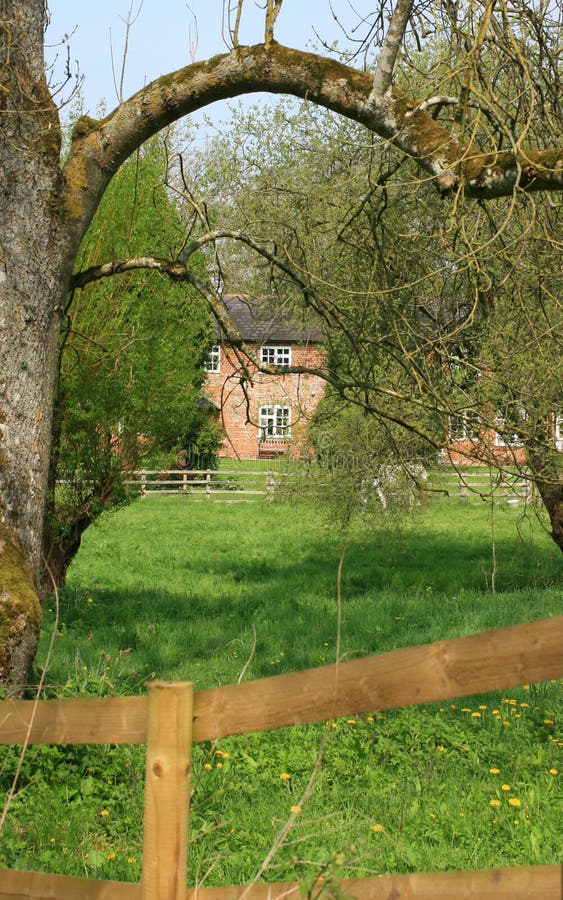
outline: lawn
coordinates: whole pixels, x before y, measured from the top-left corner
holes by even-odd
[[[339,535],[311,501],[222,503],[152,495],[104,518],[88,531],[61,596],[58,631],[47,677],[50,695],[65,696],[141,692],[146,679],[193,680],[197,689],[235,682],[243,670],[245,680],[334,662],[337,642],[336,573],[343,548],[341,655],[346,659],[561,614],[562,559],[535,518],[500,503],[492,514],[487,504],[439,500],[410,520],[359,521],[349,535]],[[226,740],[196,748],[190,843],[190,879],[211,884],[239,883],[254,877],[288,818],[294,815],[294,825],[262,877],[270,881],[299,877],[305,886],[321,873],[324,877],[549,863],[561,857],[558,833],[560,809],[560,684],[549,683],[486,696]],[[139,879],[143,782],[143,748],[31,748],[26,759],[19,789],[0,839],[0,863],[91,877]],[[55,603],[48,604],[39,660],[42,665],[55,615]],[[15,761],[15,751],[3,751],[2,787],[6,787]]]

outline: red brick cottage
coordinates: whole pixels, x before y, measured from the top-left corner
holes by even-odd
[[[299,456],[305,451],[305,433],[307,425],[324,393],[325,383],[319,376],[307,373],[269,374],[260,373],[245,357],[242,361],[223,335],[213,348],[206,365],[207,375],[203,396],[217,408],[225,433],[219,455],[225,458],[255,459],[260,458],[275,458],[282,455]],[[239,296],[224,296],[223,301],[231,318],[249,347],[262,363],[282,367],[322,368],[326,362],[326,352],[321,331],[310,324],[302,314],[284,311],[283,306],[268,300],[253,300]],[[245,364],[250,375],[250,381],[240,382]]]

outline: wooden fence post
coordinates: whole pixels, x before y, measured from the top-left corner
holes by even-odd
[[[211,470],[207,468],[206,473],[206,488],[205,486],[206,499],[211,499]]]
[[[152,682],[149,686],[147,736],[144,827],[141,890],[141,900],[185,900],[186,890],[189,803],[189,784],[191,761],[193,710],[193,685],[189,683]]]
[[[273,501],[275,486],[275,482],[274,473],[269,469],[266,474],[266,491],[268,501]]]

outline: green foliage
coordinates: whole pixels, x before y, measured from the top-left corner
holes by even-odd
[[[47,529],[47,557],[62,547],[71,557],[81,532],[103,509],[127,499],[126,476],[131,469],[154,461],[156,454],[170,465],[180,450],[201,443],[210,461],[220,438],[197,406],[205,374],[203,364],[213,338],[211,319],[204,302],[190,286],[174,284],[153,272],[142,271],[100,280],[75,293],[70,305],[60,353],[60,371],[56,398],[52,481],[65,481],[52,494]],[[182,223],[165,186],[167,156],[164,139],[154,139],[121,168],[103,199],[83,243],[76,265],[82,271],[93,265],[134,256],[174,257],[182,240]],[[202,259],[195,261],[196,273],[202,271]]]

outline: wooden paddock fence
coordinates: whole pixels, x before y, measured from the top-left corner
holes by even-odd
[[[302,479],[304,492],[308,489],[308,477],[306,471],[288,469],[248,470],[213,469],[197,470],[175,469],[161,471],[142,469],[130,474],[125,484],[138,486],[142,496],[149,494],[177,494],[210,498],[265,497],[272,499],[276,491],[298,479]],[[514,473],[495,473],[491,476],[485,471],[437,469],[431,471],[427,483],[420,486],[422,491],[450,497],[468,497],[483,496],[515,502],[530,503],[536,499],[533,485],[527,477]]]
[[[142,873],[141,884],[134,884],[0,869],[0,898],[15,900],[188,900],[266,900],[301,897],[298,883],[252,884],[247,886],[186,888],[187,876],[191,751],[193,743],[254,732],[425,703],[443,701],[491,690],[503,690],[526,683],[557,679],[563,675],[563,616],[447,641],[403,649],[306,671],[196,692],[189,683],[150,683],[147,696],[0,702],[0,744],[146,744],[146,767]],[[562,867],[556,864],[475,871],[381,876],[327,883],[326,896],[343,895],[361,900],[474,898],[480,900],[562,900]],[[308,893],[317,897],[325,892],[321,880]]]

